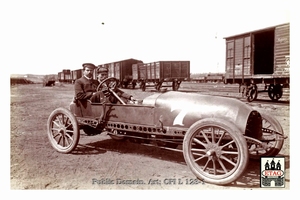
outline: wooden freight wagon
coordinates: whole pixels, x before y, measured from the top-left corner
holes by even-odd
[[[75,83],[76,80],[82,77],[83,73],[82,74],[83,70],[81,69],[76,69],[78,70],[73,70],[71,71],[71,75],[72,83]]]
[[[288,23],[278,25],[266,28],[245,33],[224,38],[226,41],[226,60],[225,79],[225,83],[236,83],[240,84],[240,91],[246,96],[248,101],[252,101],[256,99],[259,92],[268,92],[268,95],[271,99],[276,101],[282,97],[284,87],[289,87],[290,77],[290,24]],[[257,85],[262,84],[264,85],[263,89],[259,91]]]
[[[71,70],[67,69],[63,69],[65,70],[62,70],[62,72],[58,72],[58,78],[59,82],[67,83],[71,83],[72,82],[71,75]]]
[[[136,76],[141,85],[141,88],[144,92],[146,88],[146,85],[150,83],[150,84],[153,83],[156,90],[160,91],[161,87],[164,82],[172,82],[171,88],[175,91],[177,91],[182,81],[189,80],[190,76],[190,61],[158,61],[156,62],[147,63],[143,64],[133,65],[133,72],[138,72]]]
[[[127,85],[132,85],[132,88],[135,88],[136,84],[132,77],[133,72],[132,71],[132,65],[135,64],[140,63],[144,63],[140,60],[134,59],[130,58],[132,59],[128,59],[114,62],[103,64],[98,65],[98,67],[104,67],[108,68],[109,72],[108,73],[109,77],[113,77],[119,80],[120,81],[120,85],[122,88],[126,88],[129,86]]]

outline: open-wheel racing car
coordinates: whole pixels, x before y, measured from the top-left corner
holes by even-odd
[[[163,148],[172,149],[176,148],[182,150],[184,158],[189,168],[197,178],[207,183],[226,185],[238,179],[247,167],[249,159],[258,159],[262,156],[274,156],[279,153],[283,145],[285,137],[280,123],[273,117],[265,113],[258,112],[248,105],[236,99],[173,91],[161,93],[156,93],[133,104],[125,103],[114,91],[118,81],[114,78],[106,78],[96,89],[100,91],[104,83],[117,82],[109,86],[108,91],[117,98],[120,103],[93,103],[89,101],[75,101],[70,104],[70,110],[63,108],[57,108],[50,114],[47,124],[47,131],[50,142],[54,149],[62,153],[70,153],[78,145],[81,130],[90,135],[99,134],[106,131],[112,139],[121,140],[129,139],[130,141],[142,143],[154,143]]]

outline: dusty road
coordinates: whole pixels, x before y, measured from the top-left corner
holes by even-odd
[[[123,142],[113,140],[107,135],[86,136],[82,131],[78,147],[72,154],[62,154],[55,151],[48,142],[46,129],[48,117],[53,110],[59,107],[68,107],[73,95],[73,85],[59,84],[53,87],[43,87],[39,83],[30,85],[19,85],[11,87],[11,101],[10,108],[11,114],[10,151],[11,189],[40,189],[44,190],[51,189],[145,189],[196,189],[200,190],[213,189],[255,189],[262,190],[259,185],[260,181],[260,166],[258,161],[250,161],[247,171],[234,183],[228,186],[219,186],[197,181],[185,163],[182,153],[132,143],[127,141]],[[259,110],[264,110],[276,117],[280,122],[285,132],[289,137],[289,105],[279,105],[265,104],[253,102],[249,104]],[[287,139],[279,155],[286,156],[286,189],[289,189],[289,178],[290,167],[289,163],[290,147],[289,139]],[[131,91],[136,98],[142,98],[154,92],[148,91],[143,93],[137,89]]]

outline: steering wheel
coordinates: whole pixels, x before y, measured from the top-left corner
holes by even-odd
[[[106,84],[105,88],[106,87],[108,92],[114,96],[114,97],[118,99],[118,101],[122,103],[123,105],[127,104],[118,96],[119,95],[115,92],[114,91],[118,84],[118,80],[116,78],[112,77],[109,77],[107,78],[102,81],[101,81],[96,90],[98,93],[98,91],[102,91],[104,88],[104,83],[106,83]]]

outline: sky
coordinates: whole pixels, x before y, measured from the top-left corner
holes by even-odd
[[[0,3],[1,28],[1,63],[8,69],[10,74],[56,74],[64,69],[80,69],[83,63],[89,62],[97,65],[132,58],[141,60],[145,63],[166,60],[190,60],[191,73],[225,72],[225,37],[284,23],[290,22],[290,0],[254,0],[250,1],[234,0],[212,0],[208,1],[194,0],[109,0],[26,0],[5,0]]]

